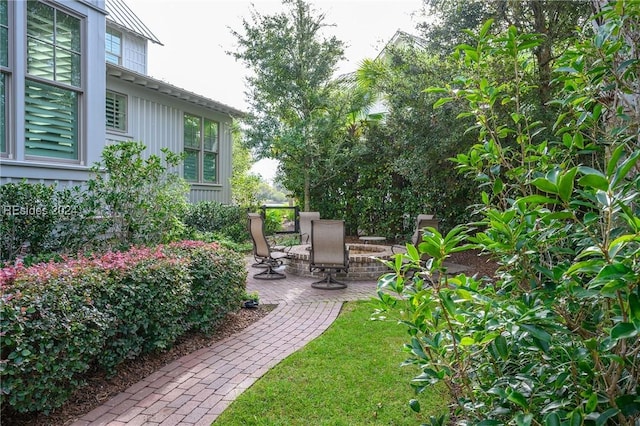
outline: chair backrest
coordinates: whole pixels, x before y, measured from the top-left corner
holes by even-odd
[[[300,243],[305,244],[309,243],[311,234],[311,221],[320,219],[320,212],[299,212],[299,221]]]
[[[422,230],[427,227],[432,227],[438,230],[438,219],[436,219],[434,215],[418,214],[416,221],[416,225],[412,239],[412,245],[417,246],[422,240]]]
[[[258,214],[248,214],[249,222],[249,229],[254,246],[254,255],[258,257],[262,257],[266,258],[270,257],[270,248],[264,232],[264,221],[262,217]]]
[[[345,241],[345,228],[344,221],[340,220],[324,220],[320,219],[311,221],[311,242],[310,265],[321,265],[330,267],[340,266],[346,268],[348,265],[348,258],[347,249]]]
[[[262,216],[258,213],[248,212],[247,215],[248,220],[247,223],[247,228],[250,233],[251,231],[251,223],[250,219],[253,218]]]

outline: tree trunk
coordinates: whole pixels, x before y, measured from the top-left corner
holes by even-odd
[[[551,69],[552,53],[551,40],[547,37],[545,40],[535,51],[536,58],[538,63],[539,83],[538,89],[540,98],[540,103],[543,107],[549,101],[551,92],[551,83],[552,73]],[[548,36],[549,32],[547,18],[545,14],[545,4],[537,0],[529,3],[534,16],[534,32]]]
[[[310,171],[309,167],[305,167],[304,174],[304,204],[303,211],[307,212],[310,211],[310,196],[311,198],[310,189]]]

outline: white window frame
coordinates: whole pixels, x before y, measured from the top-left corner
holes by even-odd
[[[105,125],[108,130],[119,132],[126,133],[128,128],[128,99],[127,95],[110,90],[106,90],[105,109]],[[110,112],[109,103],[112,99],[113,105]]]
[[[81,141],[84,116],[83,88],[84,80],[84,57],[82,47],[85,39],[84,18],[56,5],[43,2],[38,3],[52,9],[54,16],[54,33],[57,33],[57,24],[59,13],[79,20],[78,33],[80,44],[78,51],[69,51],[79,56],[78,79],[76,86],[72,68],[69,82],[57,81],[58,71],[56,67],[57,49],[66,50],[54,36],[54,40],[41,40],[31,35],[27,35],[27,64],[28,58],[29,42],[44,43],[53,46],[54,55],[53,60],[54,66],[51,78],[30,74],[28,65],[25,80],[25,107],[32,99],[35,105],[39,102],[37,98],[33,98],[28,95],[29,86],[48,86],[52,88],[51,93],[68,92],[75,100],[72,106],[71,115],[73,119],[69,124],[69,131],[63,127],[60,134],[56,132],[47,134],[47,126],[54,123],[51,128],[55,129],[58,124],[65,122],[66,117],[62,117],[59,122],[54,124],[56,115],[60,115],[51,101],[47,106],[48,99],[44,98],[42,109],[30,115],[25,110],[25,159],[31,159],[71,163],[81,163],[84,147]],[[71,133],[69,140],[73,155],[48,155],[44,153],[34,152],[39,144],[48,144],[57,139],[61,142],[57,145],[64,148],[67,137],[66,133]],[[51,149],[43,148],[44,151],[59,152],[64,152],[63,149]],[[38,135],[46,135],[46,139],[38,139]],[[29,26],[29,16],[27,12],[27,30]]]
[[[185,113],[183,117],[183,126],[188,116],[199,121],[199,127],[196,134],[198,146],[191,146],[187,145],[186,136],[183,140],[184,151],[185,155],[189,153],[196,156],[196,174],[195,179],[185,176],[183,164],[183,177],[190,183],[217,185],[219,181],[219,156],[220,134],[220,122],[194,114]],[[216,130],[215,140],[212,147],[205,147],[205,127],[206,123],[215,124]],[[205,180],[205,156],[215,155],[214,166],[214,180]],[[184,127],[183,134],[184,136]]]
[[[123,33],[107,26],[105,40],[105,58],[106,62],[111,63],[118,65],[122,65]],[[113,50],[114,42],[109,43],[109,38],[110,38],[117,37],[119,41],[119,48],[117,52]],[[114,62],[113,58],[117,59]]]

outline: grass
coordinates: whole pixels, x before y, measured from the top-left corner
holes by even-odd
[[[407,340],[405,328],[393,322],[370,321],[370,316],[374,309],[372,302],[350,302],[345,304],[339,317],[324,334],[284,360],[261,378],[235,400],[214,423],[215,426],[240,425],[417,425],[428,420],[429,415],[440,415],[447,412],[447,405],[450,399],[444,387],[434,387],[417,396],[410,384],[411,378],[418,374],[417,367],[399,367],[407,356],[402,350],[403,343]],[[413,398],[419,399],[422,410],[420,414],[414,413],[408,406],[408,401]]]

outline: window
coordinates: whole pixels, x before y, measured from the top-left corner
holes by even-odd
[[[7,153],[7,141],[6,143],[7,135],[7,126],[6,103],[6,78],[4,73],[0,73],[0,117],[2,121],[0,123],[0,153]]]
[[[183,170],[184,178],[189,181],[208,183],[217,183],[217,163],[219,123],[208,119],[185,114],[184,119],[184,148],[185,156]]]
[[[7,153],[7,114],[6,105],[8,101],[7,87],[9,59],[9,44],[8,37],[9,31],[8,4],[8,0],[0,0],[0,121],[0,153]]]
[[[78,100],[75,92],[36,82],[27,81],[26,88],[25,111],[25,128],[27,153],[31,155],[71,159],[78,159],[77,146],[78,124]]]
[[[27,155],[32,155],[74,160],[78,160],[79,113],[78,109],[81,95],[81,42],[80,19],[74,17],[43,3],[28,1],[27,6],[27,79],[25,83],[25,151]]]
[[[8,36],[9,32],[8,15],[8,0],[0,0],[0,66],[4,67],[8,67]]]
[[[29,1],[28,6],[28,19],[27,26],[28,46],[27,72],[32,76],[80,87],[80,20],[39,2]]]
[[[121,65],[122,61],[122,34],[110,28],[107,28],[105,41],[106,53],[106,61],[114,64]]]
[[[106,128],[125,132],[127,129],[127,97],[124,95],[110,91],[106,91]]]

